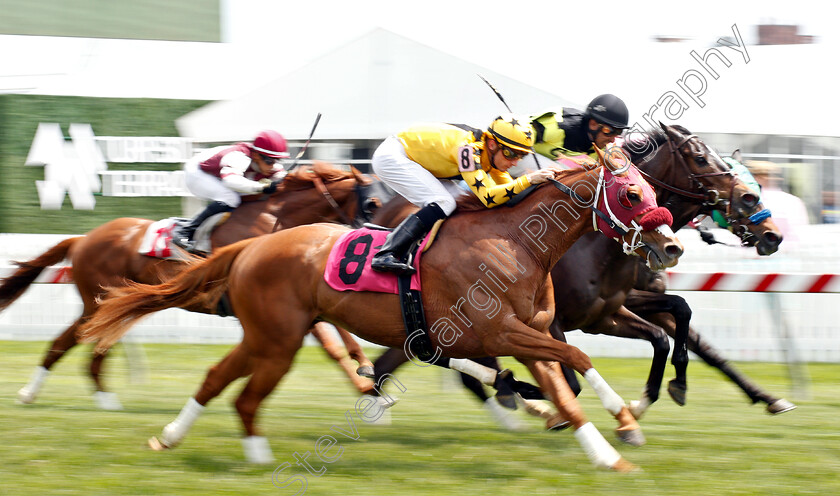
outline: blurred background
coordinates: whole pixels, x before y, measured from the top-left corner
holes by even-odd
[[[840,212],[840,101],[833,95],[833,66],[840,43],[832,18],[819,2],[705,2],[682,7],[669,2],[507,2],[491,0],[479,5],[439,1],[281,2],[266,0],[138,0],[129,3],[100,0],[0,0],[0,205],[1,259],[27,259],[64,236],[85,232],[118,216],[154,218],[193,214],[199,206],[183,189],[180,164],[197,150],[213,144],[249,140],[261,129],[274,128],[291,140],[293,157],[308,136],[317,113],[323,114],[306,157],[367,169],[372,150],[388,135],[416,121],[462,122],[481,128],[505,108],[476,74],[492,81],[515,112],[532,114],[563,106],[582,107],[597,94],[614,93],[626,101],[638,130],[662,124],[682,124],[726,157],[738,148],[748,166],[760,163],[772,187],[795,198],[772,212],[786,227],[781,252],[760,259],[748,248],[703,245],[694,232],[680,233],[688,249],[677,270],[837,273]],[[771,301],[758,294],[695,293],[688,294],[698,326],[725,337],[724,349],[743,359],[785,359],[783,320],[798,332],[812,360],[840,361],[840,346],[831,325],[837,294],[789,295]],[[42,316],[25,322],[7,312],[0,316],[0,338],[47,339],[62,325]],[[587,352],[650,354],[646,344],[617,347],[600,337]],[[217,339],[236,340],[237,324],[227,321]],[[194,324],[175,323],[173,329],[213,327],[210,320]],[[723,230],[715,236],[735,246],[736,239]],[[719,311],[731,305],[739,318]],[[769,310],[783,308],[781,318]]]

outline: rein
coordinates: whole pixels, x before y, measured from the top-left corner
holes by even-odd
[[[329,192],[321,178],[314,174],[312,181],[316,188],[324,197],[331,207],[335,210],[346,225],[352,225],[353,222],[341,208],[333,197]]]
[[[618,220],[613,218],[602,211],[595,206],[595,200],[589,207],[593,212],[593,214],[599,217],[608,224],[608,226],[617,232],[622,236],[628,232],[623,225]],[[586,200],[566,185],[550,177],[549,180],[557,189],[571,197],[580,205],[587,204]],[[602,182],[601,176],[599,177],[599,190]]]
[[[639,169],[640,173],[650,182],[668,191],[689,199],[702,201],[701,208],[712,207],[720,203],[722,199],[719,191],[715,189],[707,189],[699,179],[705,177],[730,176],[729,196],[726,202],[726,208],[724,215],[730,224],[744,227],[750,223],[757,224],[770,216],[769,210],[764,209],[746,218],[734,219],[732,215],[732,200],[737,177],[731,170],[701,174],[692,173],[679,149],[692,139],[698,136],[690,134],[678,143],[674,143],[670,136],[666,133],[669,147],[669,151],[673,158],[674,162],[680,165],[689,172],[689,177],[698,187],[700,193],[685,190],[669,184],[652,176],[644,170]]]
[[[652,176],[643,170],[639,169],[640,173],[650,182],[670,192],[695,200],[703,200],[703,206],[711,206],[717,204],[720,200],[720,193],[716,190],[707,190],[703,184],[697,179],[704,177],[711,177],[723,175],[728,175],[732,176],[731,186],[734,189],[735,177],[730,171],[726,171],[703,174],[693,174],[682,156],[678,150],[696,136],[692,134],[684,138],[680,143],[675,145],[668,135],[669,150],[675,161],[680,163],[689,173],[690,179],[694,181],[700,189],[701,193],[697,193],[679,188],[666,183],[659,179]]]

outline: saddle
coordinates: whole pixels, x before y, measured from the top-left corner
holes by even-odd
[[[189,260],[192,256],[173,243],[172,233],[177,226],[189,223],[192,219],[177,217],[170,217],[153,223],[148,227],[138,250],[141,255],[168,260]],[[192,253],[200,256],[204,256],[210,253],[211,249],[210,237],[214,228],[225,221],[230,214],[229,212],[223,212],[212,216],[205,220],[193,235],[194,248]]]

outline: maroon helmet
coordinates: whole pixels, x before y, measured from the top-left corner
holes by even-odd
[[[251,148],[261,154],[269,157],[278,158],[289,158],[289,154],[287,151],[287,144],[285,139],[280,133],[270,130],[260,132],[254,140]]]

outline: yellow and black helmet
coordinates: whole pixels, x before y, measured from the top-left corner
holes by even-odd
[[[487,133],[501,144],[509,148],[527,153],[532,152],[532,148],[534,143],[534,131],[527,117],[510,114],[503,114],[494,119],[488,128]]]

